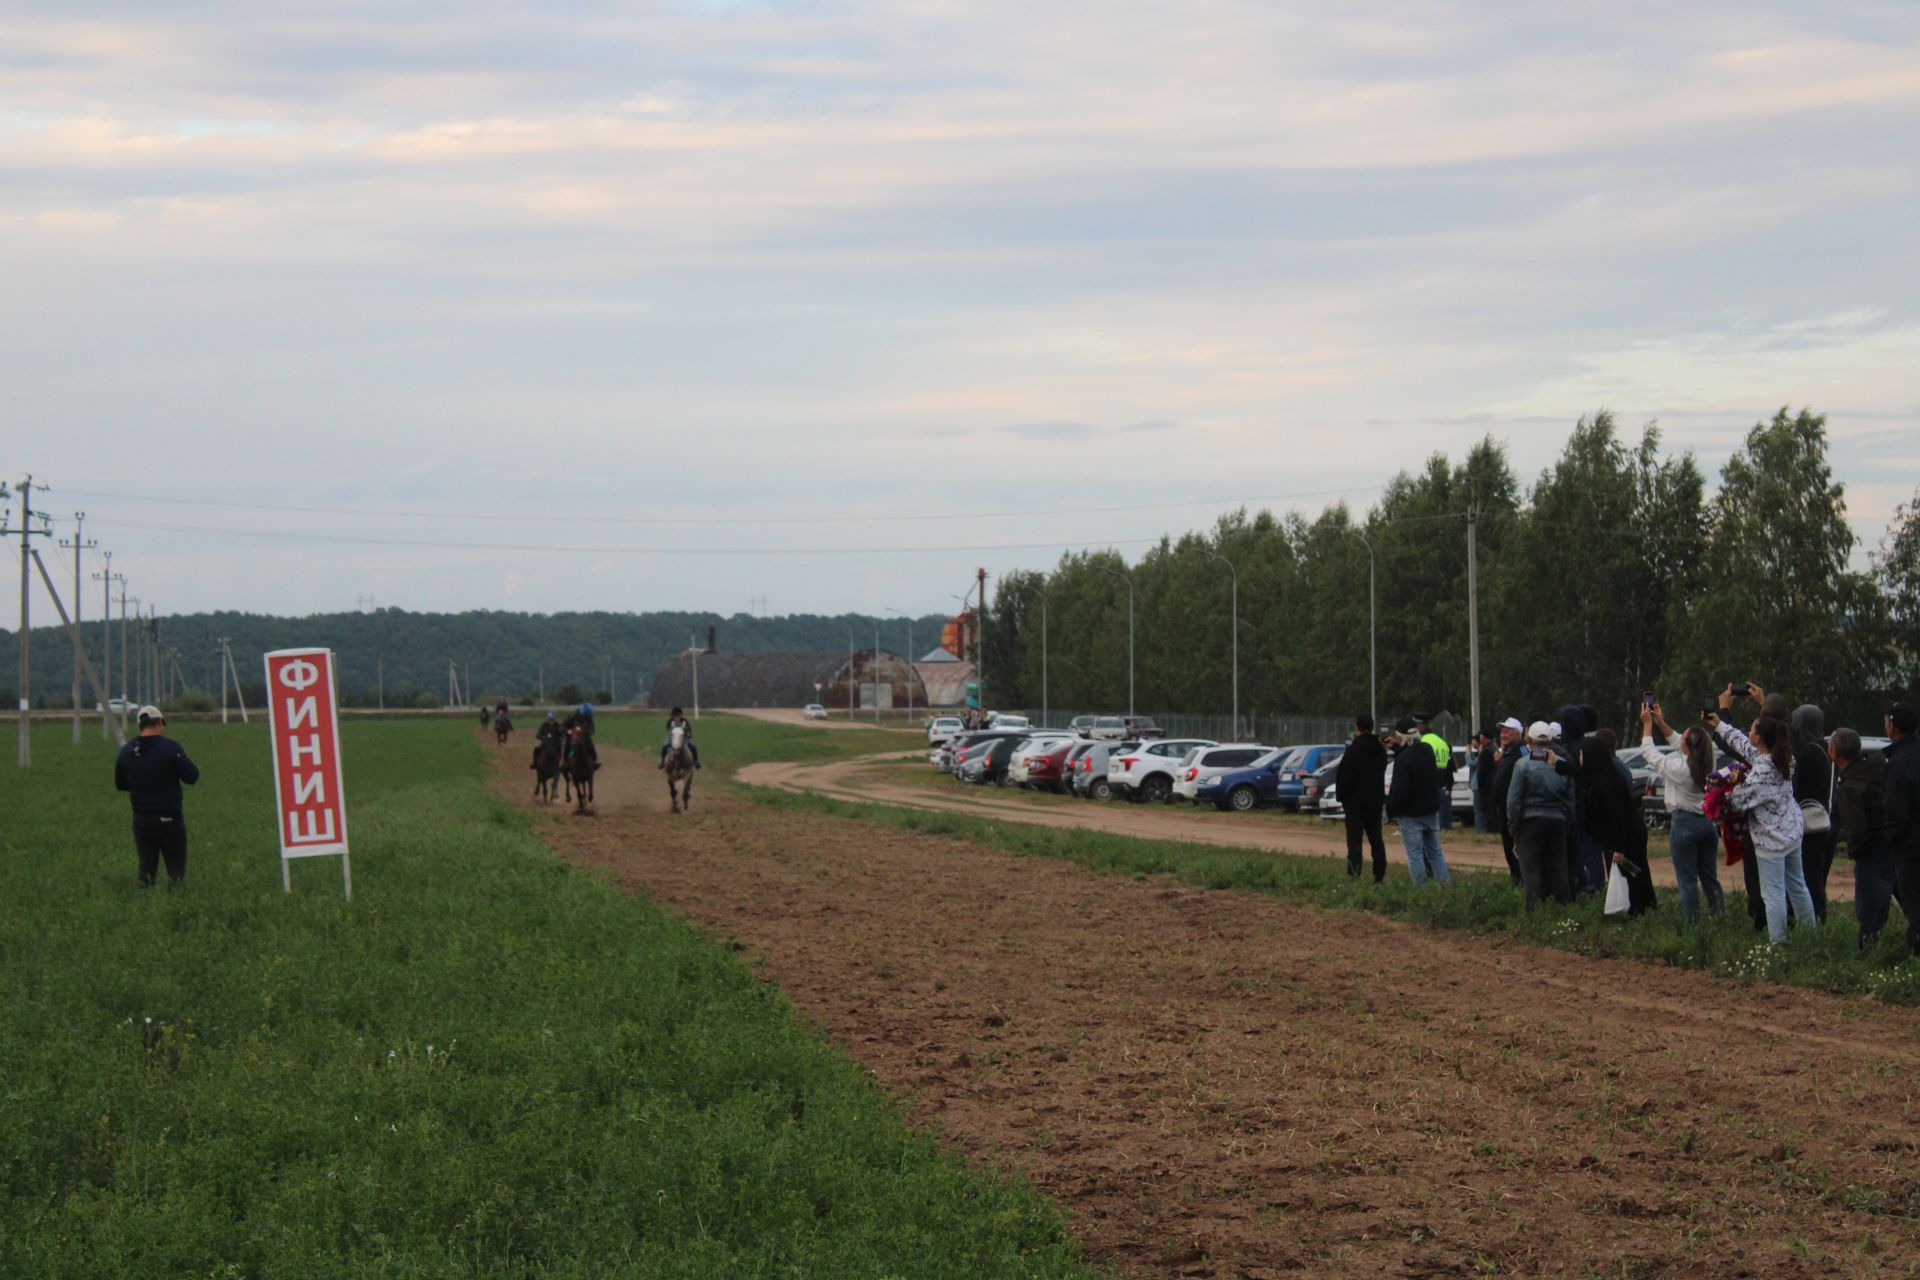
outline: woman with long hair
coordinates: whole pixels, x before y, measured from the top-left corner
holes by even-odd
[[[1658,703],[1640,713],[1643,729],[1642,748],[1664,786],[1665,803],[1671,817],[1670,850],[1677,881],[1682,916],[1689,924],[1698,920],[1703,894],[1709,914],[1719,915],[1725,898],[1717,877],[1718,830],[1702,813],[1703,796],[1714,762],[1711,739],[1705,729],[1695,724],[1679,735],[1666,722]],[[1668,753],[1658,753],[1653,733],[1655,727],[1676,749]]]
[[[1762,893],[1769,939],[1775,946],[1786,941],[1789,901],[1798,920],[1810,925],[1818,919],[1802,866],[1804,820],[1792,789],[1794,765],[1791,732],[1786,722],[1764,715],[1753,723],[1750,737],[1716,716],[1718,737],[1731,753],[1750,764],[1749,774],[1731,793],[1730,799],[1746,819]],[[1732,705],[1731,688],[1719,698],[1723,710]]]
[[[1640,915],[1654,908],[1655,898],[1647,856],[1647,832],[1631,787],[1630,776],[1616,756],[1612,732],[1603,730],[1587,736],[1581,743],[1579,765],[1583,802],[1581,821],[1598,846],[1607,865],[1620,866],[1628,881],[1631,917]]]

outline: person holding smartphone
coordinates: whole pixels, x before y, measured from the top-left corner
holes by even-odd
[[[1704,793],[1714,762],[1711,738],[1705,728],[1694,724],[1679,734],[1666,722],[1658,701],[1642,708],[1643,749],[1663,783],[1666,806],[1671,817],[1670,852],[1675,871],[1682,915],[1689,924],[1698,921],[1703,896],[1709,914],[1720,915],[1725,897],[1717,877],[1718,829],[1702,812]],[[1656,728],[1676,750],[1659,753],[1653,734]]]
[[[1805,821],[1791,789],[1794,765],[1790,730],[1785,722],[1764,715],[1754,722],[1750,737],[1720,718],[1716,737],[1733,754],[1751,765],[1747,778],[1732,790],[1731,800],[1747,818],[1753,856],[1765,906],[1766,927],[1772,944],[1783,944],[1787,935],[1789,901],[1800,922],[1810,925],[1818,919],[1804,875],[1802,856]],[[1730,708],[1736,691],[1730,684],[1718,703],[1722,711]]]

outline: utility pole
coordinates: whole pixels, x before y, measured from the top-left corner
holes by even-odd
[[[103,571],[92,576],[102,582],[103,590],[102,633],[103,643],[101,672],[104,684],[111,686],[112,652],[112,603],[111,599],[112,583],[116,576],[111,569],[112,550],[103,553],[106,567]],[[112,713],[109,704],[112,698],[111,693],[101,704],[101,735],[103,740],[109,736],[108,718]]]
[[[880,645],[880,623],[876,617],[874,629],[875,638],[874,655],[874,679],[876,695],[875,700],[875,719],[876,727],[881,721],[880,695],[881,650]]]
[[[241,682],[236,665],[232,657],[229,640],[223,638],[221,642],[222,657],[225,665],[223,669],[223,690],[227,672],[231,673],[235,699],[241,712],[243,724],[250,722],[241,687]],[[224,715],[224,692],[223,694],[223,717]],[[270,691],[267,696],[271,697]]]
[[[161,688],[162,678],[160,634],[157,618],[157,605],[150,602],[148,630],[149,634],[148,657],[150,668],[149,688],[152,695],[152,700],[157,703],[162,700]]]
[[[1480,677],[1480,658],[1478,632],[1477,589],[1477,522],[1478,514],[1477,497],[1471,476],[1467,478],[1468,498],[1467,525],[1467,582],[1469,601],[1470,694],[1470,733],[1477,733],[1481,725]]]
[[[228,721],[227,699],[228,689],[228,678],[227,641],[225,637],[218,637],[214,643],[220,654],[221,708],[221,722],[224,726]]]
[[[120,627],[121,647],[120,681],[122,706],[120,716],[123,733],[126,724],[127,706],[130,701],[128,684],[129,634],[127,580],[124,574],[114,575],[121,584],[120,603],[121,623]]]
[[[71,546],[74,553],[74,603],[73,626],[79,634],[82,620],[81,609],[83,579],[81,557],[83,549],[97,548],[97,542],[86,542],[83,533],[86,512],[76,512],[74,537],[70,540],[63,540],[58,544],[63,547]],[[77,746],[81,736],[81,677],[80,666],[76,661],[72,682],[72,742]]]
[[[384,711],[384,655],[378,655],[376,660],[377,664],[377,702],[379,710]]]
[[[17,491],[22,504],[21,521],[18,531],[21,539],[19,661],[19,767],[29,767],[31,760],[30,737],[30,577],[33,555],[30,538],[34,536],[50,536],[50,528],[46,527],[47,517],[41,515],[43,528],[33,529],[32,492],[35,486],[31,473],[20,482]],[[0,485],[0,498],[6,495],[5,485]],[[12,531],[0,529],[0,536],[5,536]],[[43,484],[38,487],[44,492],[48,488]]]
[[[977,569],[979,605],[976,621],[976,664],[975,681],[981,711],[984,716],[987,709],[984,669],[984,635],[986,616],[986,587],[987,573],[983,566]]]

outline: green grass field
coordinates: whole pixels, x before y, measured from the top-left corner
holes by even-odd
[[[295,863],[293,895],[280,891],[264,730],[190,723],[175,729],[206,775],[187,798],[192,864],[183,891],[137,889],[125,801],[111,786],[111,748],[92,736],[75,748],[60,725],[36,730],[34,768],[0,774],[7,901],[0,919],[0,1072],[7,1103],[0,1115],[0,1276],[1063,1276],[1088,1274],[1050,1204],[1012,1177],[969,1168],[908,1129],[893,1104],[724,948],[645,902],[564,867],[481,782],[482,756],[464,722],[353,722],[344,730],[356,897],[343,903],[335,859]],[[700,727],[705,750],[733,764],[749,752],[873,750],[873,738],[709,720]],[[608,739],[650,742],[655,725],[608,718]]]
[[[1662,888],[1656,912],[1637,920],[1608,919],[1597,900],[1525,913],[1523,897],[1502,872],[1454,868],[1450,887],[1416,890],[1392,848],[1396,873],[1376,888],[1368,877],[1350,878],[1341,858],[1237,850],[1208,844],[1135,838],[1101,831],[1039,827],[1006,820],[741,787],[741,791],[764,805],[792,807],[909,830],[966,839],[1007,853],[1064,858],[1101,873],[1136,876],[1163,875],[1212,889],[1258,892],[1330,910],[1357,910],[1536,945],[1714,971],[1727,977],[1774,980],[1905,1004],[1920,1004],[1920,959],[1905,958],[1904,923],[1898,907],[1873,952],[1860,957],[1851,902],[1836,902],[1825,926],[1793,930],[1783,947],[1771,950],[1749,924],[1742,893],[1728,892],[1725,913],[1689,927],[1679,916],[1677,891]],[[1834,868],[1835,877],[1852,874],[1844,861]]]

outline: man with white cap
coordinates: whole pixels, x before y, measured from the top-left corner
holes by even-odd
[[[1507,814],[1514,834],[1516,853],[1526,891],[1526,908],[1530,913],[1539,902],[1549,898],[1564,905],[1572,900],[1566,845],[1568,828],[1573,816],[1574,779],[1557,771],[1558,755],[1552,748],[1554,737],[1552,725],[1537,721],[1527,729],[1528,749],[1513,768],[1507,798]]]
[[[154,885],[158,864],[164,859],[172,888],[184,882],[187,859],[187,835],[184,821],[182,784],[196,784],[200,772],[179,744],[165,736],[166,720],[159,708],[148,704],[138,710],[139,735],[120,749],[115,768],[116,789],[130,794],[139,883],[144,889]]]
[[[1516,884],[1524,883],[1515,851],[1513,831],[1507,810],[1507,796],[1513,770],[1519,758],[1525,754],[1525,727],[1519,719],[1510,716],[1498,725],[1498,745],[1491,773],[1483,772],[1482,782],[1490,824],[1501,837],[1503,852],[1512,881]]]

